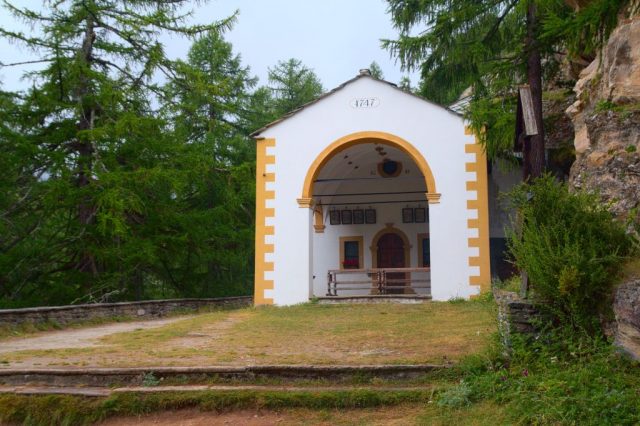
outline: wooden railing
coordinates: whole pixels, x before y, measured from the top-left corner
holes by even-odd
[[[328,270],[328,287],[327,296],[338,296],[338,291],[342,292],[346,291],[351,292],[364,290],[369,294],[379,295],[400,294],[414,294],[418,293],[431,295],[430,274],[430,268],[379,268],[377,269],[355,269],[333,270]],[[353,277],[356,279],[344,279],[349,277]]]

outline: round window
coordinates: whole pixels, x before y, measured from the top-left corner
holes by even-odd
[[[395,177],[399,175],[402,169],[402,163],[392,160],[386,160],[378,165],[378,170],[379,174],[383,177]]]

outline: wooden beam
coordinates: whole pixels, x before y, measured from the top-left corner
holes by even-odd
[[[524,124],[524,132],[526,136],[530,136],[537,135],[538,133],[532,97],[530,87],[527,85],[523,85],[519,87],[519,103],[522,109],[522,117]]]

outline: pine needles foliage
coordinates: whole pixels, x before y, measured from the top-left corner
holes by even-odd
[[[518,85],[527,83],[526,12],[530,3],[534,2],[538,12],[539,23],[534,34],[536,46],[540,52],[543,66],[543,85],[557,78],[558,64],[565,60],[591,61],[616,24],[618,14],[628,4],[628,0],[595,0],[576,12],[561,0],[501,0],[485,2],[465,0],[388,0],[388,11],[399,34],[396,39],[383,40],[382,45],[399,60],[403,68],[420,71],[421,77],[418,93],[434,102],[447,105],[464,98],[469,104],[464,114],[485,145],[490,158],[512,158],[513,136],[515,132],[515,108]]]
[[[40,67],[24,75],[31,85],[23,91],[0,90],[0,226],[0,307],[11,307],[175,297],[208,297],[251,294],[253,282],[253,253],[255,149],[249,133],[277,117],[283,107],[294,108],[316,96],[323,90],[316,76],[298,61],[288,69],[295,78],[281,81],[278,87],[287,97],[272,96],[270,88],[255,88],[257,82],[223,35],[236,20],[236,14],[204,25],[186,25],[188,0],[162,1],[65,0],[46,3],[37,11],[7,2],[3,6],[19,21],[36,30],[28,33],[0,28],[0,37],[34,52]],[[167,33],[190,40],[193,44],[185,59],[170,59],[159,39]],[[0,64],[5,70],[13,64]]]

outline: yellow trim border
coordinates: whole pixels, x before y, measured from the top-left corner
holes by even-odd
[[[427,189],[427,195],[428,203],[433,204],[439,203],[441,194],[437,192],[435,179],[429,165],[423,156],[415,147],[405,140],[392,134],[378,131],[364,131],[350,134],[338,139],[325,148],[317,157],[308,170],[302,190],[302,194],[298,201],[300,207],[307,207],[306,200],[310,200],[312,197],[315,180],[323,167],[334,155],[352,146],[368,143],[381,143],[392,146],[399,149],[404,152],[412,158],[422,173],[424,177]]]
[[[468,266],[479,267],[479,275],[474,275],[469,277],[469,285],[480,286],[480,293],[490,291],[491,282],[490,259],[489,232],[488,186],[487,157],[484,149],[476,134],[474,143],[465,145],[465,153],[470,154],[475,154],[475,161],[465,163],[465,172],[475,172],[476,176],[475,180],[466,181],[466,191],[475,191],[477,195],[476,199],[467,201],[467,210],[477,210],[477,219],[468,219],[467,226],[469,230],[477,229],[477,237],[468,238],[468,248],[478,248],[479,252],[478,256],[470,256],[468,259]],[[465,130],[465,134],[469,135],[474,133],[468,126]]]
[[[275,173],[266,171],[267,165],[271,165],[275,164],[275,155],[267,155],[267,148],[275,147],[275,139],[257,139],[256,178],[256,212],[255,235],[255,260],[254,293],[254,303],[256,306],[273,304],[273,299],[264,297],[265,290],[272,290],[274,287],[274,281],[265,279],[265,272],[274,271],[274,263],[266,261],[266,257],[267,253],[274,253],[274,244],[267,244],[265,240],[267,236],[271,236],[275,234],[274,226],[268,226],[266,223],[267,219],[275,217],[275,208],[267,208],[267,201],[275,199],[275,191],[267,190],[267,182],[275,182]]]

